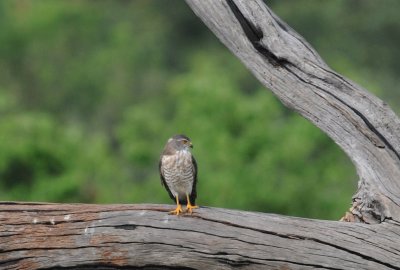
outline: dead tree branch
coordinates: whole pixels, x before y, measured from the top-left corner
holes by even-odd
[[[314,220],[257,213],[211,208],[199,208],[194,215],[177,217],[166,214],[171,207],[156,205],[112,205],[0,203],[0,269],[7,269],[217,269],[229,269],[237,267],[251,269],[400,269],[400,124],[400,120],[385,103],[347,79],[331,70],[305,40],[283,22],[260,0],[186,0],[192,9],[217,36],[253,73],[268,88],[287,106],[300,113],[329,135],[348,155],[356,167],[360,178],[358,191],[353,198],[353,206],[346,216],[346,220],[363,222],[370,224]]]
[[[6,203],[2,202],[0,206],[0,269],[166,269],[229,269],[237,267],[246,269],[400,269],[400,232],[398,224],[386,223],[371,225],[356,223],[321,221],[276,215],[212,208],[200,208],[191,216],[171,216],[166,213],[174,206],[156,205],[107,205]]]
[[[307,42],[269,9],[262,0],[186,0],[190,7],[227,47],[245,64],[248,69],[288,107],[298,112],[322,130],[335,141],[352,160],[359,176],[359,188],[353,199],[353,206],[346,218],[350,221],[357,221],[369,223],[377,223],[389,218],[400,222],[400,120],[387,104],[349,80],[331,70]]]

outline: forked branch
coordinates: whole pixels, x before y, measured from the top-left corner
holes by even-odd
[[[157,205],[93,205],[73,204],[0,203],[0,269],[94,269],[230,269],[238,266],[244,269],[400,269],[400,161],[400,121],[390,108],[376,97],[329,69],[307,42],[281,20],[260,0],[185,0],[195,12],[233,53],[239,57],[242,61],[264,85],[273,91],[285,105],[300,113],[329,135],[352,159],[360,177],[359,188],[353,199],[353,206],[347,216],[347,220],[378,224],[369,224],[322,221],[275,215],[211,208],[196,209],[194,215],[176,216],[166,214],[172,207]]]
[[[260,0],[186,0],[190,7],[227,47],[245,64],[248,69],[288,107],[296,111],[316,125],[335,141],[352,160],[359,176],[359,188],[353,199],[353,205],[346,217],[347,220],[369,223],[378,223],[388,219],[400,220],[400,121],[388,105],[373,95],[329,68],[310,45],[297,33],[281,20]]]

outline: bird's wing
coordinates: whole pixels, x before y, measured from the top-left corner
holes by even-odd
[[[171,199],[175,201],[175,198],[171,192],[167,184],[163,173],[162,164],[162,155],[159,162],[159,174],[160,172],[161,185],[164,186],[168,193]]]
[[[162,187],[163,186],[167,186],[165,180],[162,169],[162,157],[161,155],[159,162],[159,167],[158,165],[161,182]]]
[[[197,184],[197,176],[198,168],[197,163],[193,155],[192,156],[192,162],[193,178],[193,182],[192,193],[190,195],[190,200],[193,205],[195,204],[195,201],[197,196],[197,192],[196,188]]]

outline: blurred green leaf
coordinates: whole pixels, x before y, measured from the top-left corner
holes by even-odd
[[[148,0],[124,1],[25,1],[4,1],[0,3],[0,136],[0,200],[18,200],[114,203],[173,203],[160,183],[158,172],[158,159],[166,140],[174,134],[184,133],[192,138],[199,166],[198,203],[204,205],[331,219],[338,219],[350,205],[351,196],[356,190],[356,177],[354,169],[346,156],[328,137],[307,121],[284,107],[269,91],[264,89],[243,66],[196,17],[183,1],[175,0],[164,1]],[[397,12],[400,2],[392,0],[336,1],[301,0],[295,1],[268,1],[268,5],[313,45],[330,66],[386,100],[399,113],[400,92],[396,90],[398,84],[400,28]]]

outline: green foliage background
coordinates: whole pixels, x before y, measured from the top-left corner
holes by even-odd
[[[109,203],[172,203],[160,183],[157,169],[159,155],[166,140],[173,134],[184,133],[191,137],[195,145],[194,152],[199,164],[198,204],[202,205],[278,213],[317,218],[338,219],[349,206],[351,195],[355,192],[357,177],[349,159],[327,136],[300,116],[288,110],[268,91],[263,88],[242,65],[209,31],[181,0],[89,1],[22,1],[0,1],[0,200]],[[400,65],[398,50],[400,42],[399,0],[334,1],[299,0],[295,1],[267,1],[273,10],[306,38],[335,70],[356,81],[388,102],[398,113],[400,94],[398,90]]]

